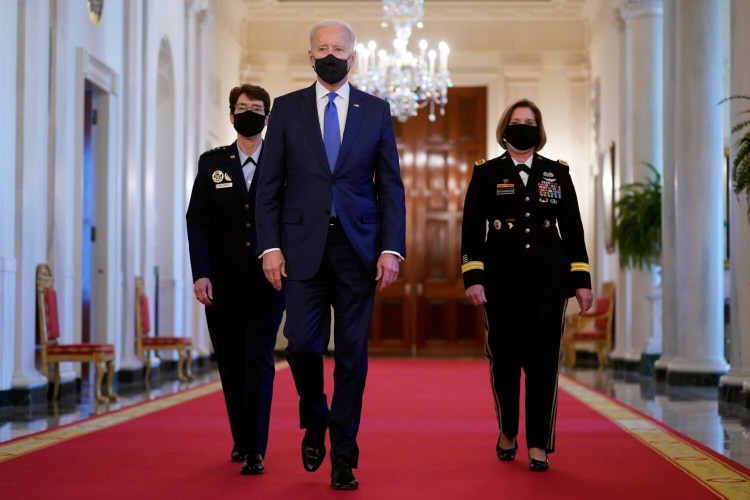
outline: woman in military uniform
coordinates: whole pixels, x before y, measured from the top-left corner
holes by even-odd
[[[496,138],[506,153],[491,160],[477,162],[466,194],[462,230],[461,262],[466,295],[473,305],[483,305],[487,328],[486,354],[490,362],[491,380],[500,433],[496,446],[497,457],[502,461],[514,460],[518,444],[520,383],[522,369],[525,377],[525,417],[529,467],[533,471],[545,471],[550,466],[546,454],[554,452],[558,365],[564,317],[568,298],[576,296],[582,313],[590,308],[593,298],[582,223],[576,195],[567,164],[561,160],[553,161],[537,154],[547,142],[541,112],[533,102],[523,99],[510,105],[504,112],[497,126]]]

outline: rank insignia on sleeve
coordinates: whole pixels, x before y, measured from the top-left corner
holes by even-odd
[[[502,226],[502,224],[500,220],[495,220],[494,223],[494,227],[496,230],[500,230]]]
[[[212,180],[217,184],[223,181],[224,179],[224,174],[221,170],[217,170],[213,172],[212,176]]]
[[[462,256],[462,264],[464,264],[468,263],[468,256],[469,255],[465,254],[463,255]]]

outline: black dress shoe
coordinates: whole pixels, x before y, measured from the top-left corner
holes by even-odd
[[[326,454],[326,449],[323,444],[315,445],[312,444],[305,439],[303,439],[301,448],[303,465],[308,472],[314,472],[321,466]]]
[[[529,469],[532,471],[545,471],[549,469],[549,463],[548,459],[538,460],[533,458],[529,458]]]
[[[496,453],[500,461],[512,461],[515,459],[516,453],[518,446],[517,437],[515,440],[515,446],[510,449],[505,449],[500,447],[500,438],[499,436],[496,446]]]
[[[244,462],[242,466],[241,473],[247,475],[259,475],[264,473],[264,465],[262,456],[258,453],[248,455]]]
[[[342,459],[338,459],[333,464],[331,474],[331,484],[333,489],[340,490],[353,490],[358,488],[358,482],[353,473],[351,467],[348,462]]]
[[[235,447],[234,446],[231,452],[231,461],[234,462],[243,462],[247,456],[247,454],[243,453],[242,453]]]

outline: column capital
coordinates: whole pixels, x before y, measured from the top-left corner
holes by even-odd
[[[620,15],[623,21],[627,23],[636,18],[658,16],[662,16],[663,10],[662,0],[628,0],[624,6],[620,8]]]

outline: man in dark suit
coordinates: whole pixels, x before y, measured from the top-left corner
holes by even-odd
[[[263,143],[261,132],[267,123],[270,106],[270,96],[262,87],[245,84],[231,90],[229,97],[230,121],[237,132],[237,140],[233,144],[216,148],[201,155],[186,218],[195,296],[204,305],[209,332],[217,360],[234,444],[231,454],[232,462],[243,462],[241,473],[252,475],[263,473],[268,434],[270,411],[275,370],[273,351],[283,311],[283,296],[268,283],[256,256],[257,244],[254,222],[255,202]]]
[[[303,465],[307,471],[316,471],[325,457],[325,428],[330,432],[333,489],[355,489],[359,485],[351,470],[358,465],[359,450],[356,442],[367,370],[367,336],[371,318],[377,280],[381,291],[398,279],[399,263],[405,256],[405,200],[389,104],[350,86],[347,75],[355,60],[355,36],[348,24],[330,20],[317,23],[310,32],[309,60],[318,77],[313,86],[276,98],[266,137],[266,152],[262,161],[257,202],[258,247],[265,275],[277,290],[286,290],[287,314],[284,333],[289,342],[286,353],[300,399],[300,427],[306,429],[302,444]],[[330,409],[323,388],[323,358],[330,334],[330,309],[334,317],[334,391]]]

